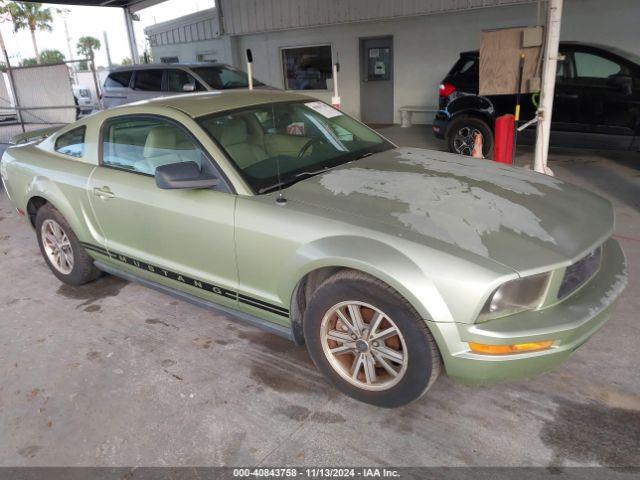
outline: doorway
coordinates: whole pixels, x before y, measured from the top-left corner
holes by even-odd
[[[384,36],[386,37],[360,38],[360,93],[361,119],[364,123],[377,125],[392,124],[394,120],[393,53],[393,36]]]

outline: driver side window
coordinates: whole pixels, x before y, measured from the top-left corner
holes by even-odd
[[[574,54],[575,74],[576,82],[582,84],[605,85],[610,77],[616,75],[629,75],[628,69],[624,66],[614,61],[599,55],[585,52],[576,51]]]
[[[172,122],[154,117],[121,117],[112,119],[106,121],[103,127],[102,154],[102,162],[104,166],[152,176],[158,166],[193,161],[202,169],[203,155],[199,147],[189,135],[181,128]]]

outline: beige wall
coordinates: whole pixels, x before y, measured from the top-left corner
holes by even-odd
[[[394,35],[394,51],[395,89],[394,96],[395,121],[399,122],[398,108],[404,105],[437,105],[437,86],[458,57],[460,51],[478,49],[480,32],[485,29],[534,24],[536,20],[536,4],[529,4],[416,17],[408,19],[301,29],[233,37],[234,63],[243,69],[245,48],[251,48],[254,56],[254,75],[259,79],[277,87],[284,86],[280,54],[281,47],[330,43],[333,47],[333,54],[341,63],[340,87],[343,109],[358,118],[360,112],[359,73],[359,37]],[[565,8],[561,39],[599,43],[610,45],[640,54],[640,32],[637,25],[640,14],[640,0],[565,0]],[[306,92],[328,102],[332,92],[321,91]],[[431,121],[431,115],[415,115],[416,123]]]

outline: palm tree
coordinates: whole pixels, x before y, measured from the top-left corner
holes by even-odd
[[[40,53],[40,57],[41,63],[46,64],[50,64],[63,63],[65,60],[65,55],[57,49],[45,49]]]
[[[10,12],[12,19],[15,32],[25,29],[30,30],[35,55],[36,63],[41,64],[40,55],[37,44],[35,34],[36,30],[51,31],[52,29],[50,24],[53,20],[50,8],[42,8],[42,3],[9,2],[3,10]]]
[[[82,36],[78,41],[77,46],[77,53],[82,56],[92,59],[94,50],[98,50],[102,47],[99,39],[91,36]]]

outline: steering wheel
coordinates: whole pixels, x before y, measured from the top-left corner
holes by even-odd
[[[304,156],[310,147],[316,144],[317,143],[325,143],[326,141],[327,140],[323,137],[313,137],[303,145],[298,154],[296,158],[296,161],[301,160]]]

